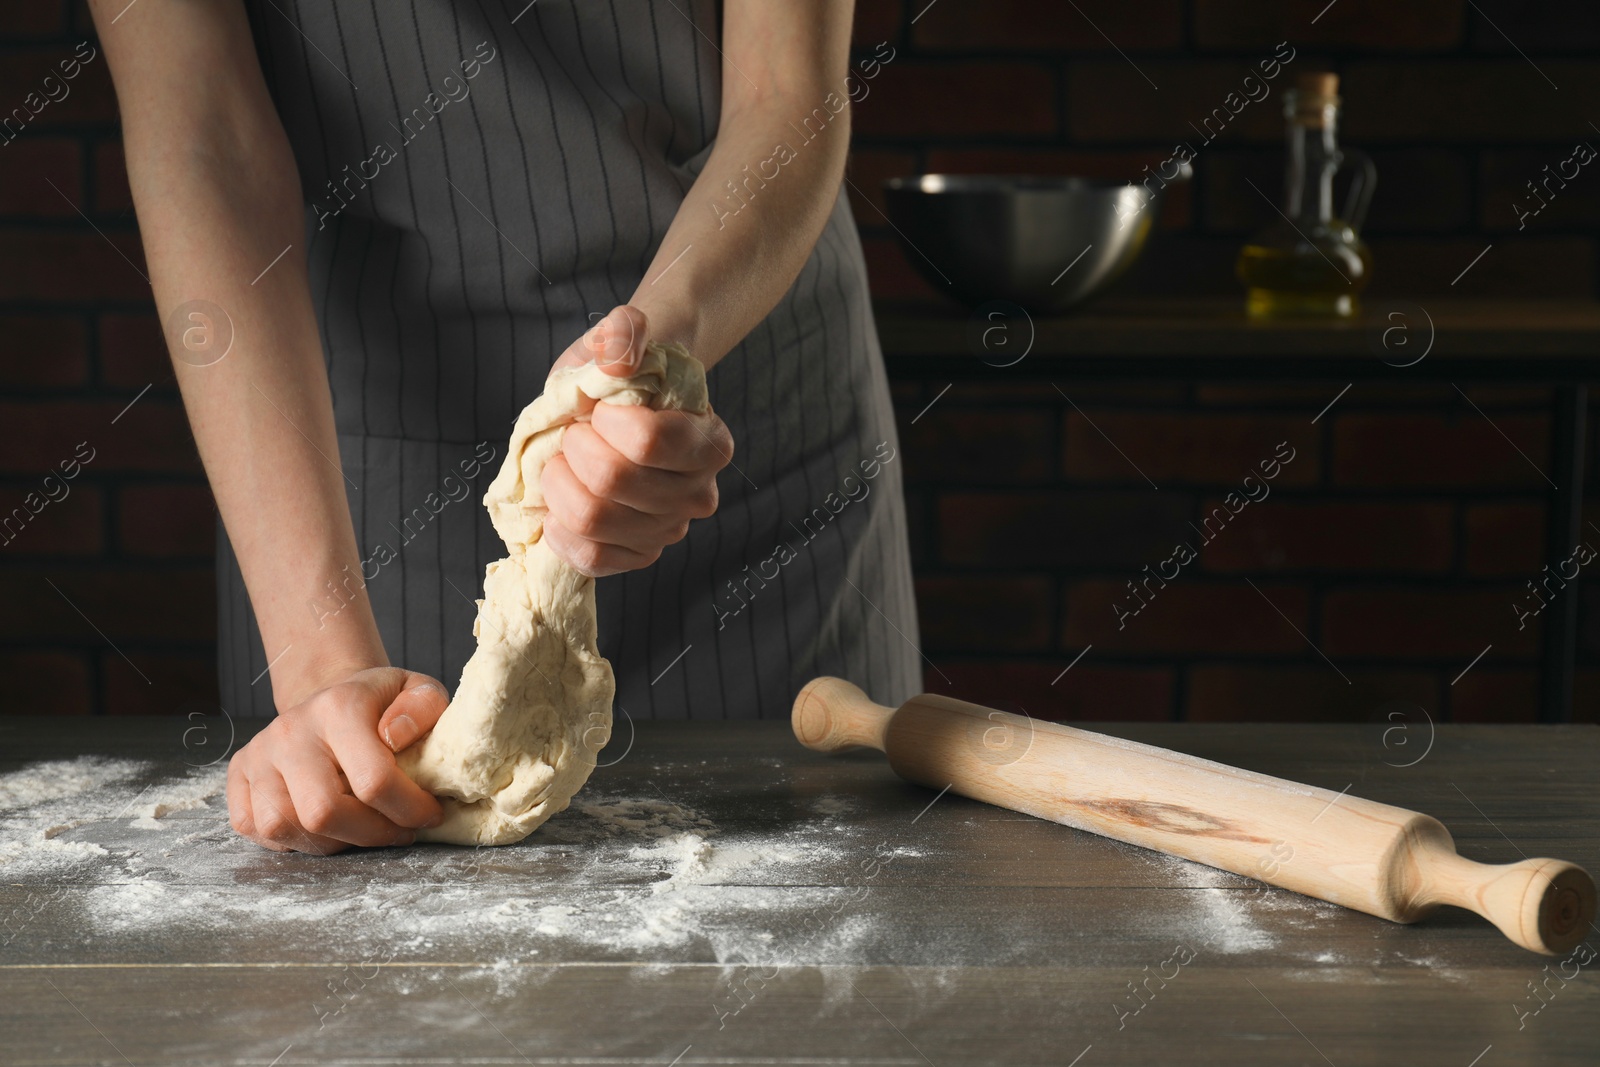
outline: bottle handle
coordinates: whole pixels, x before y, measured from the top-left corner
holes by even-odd
[[[1352,165],[1358,168],[1351,185],[1341,217],[1358,234],[1364,223],[1377,178],[1377,169],[1369,157],[1359,150],[1344,149],[1340,170]]]

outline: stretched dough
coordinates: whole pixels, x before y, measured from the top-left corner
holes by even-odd
[[[418,841],[500,845],[518,842],[566,806],[594,770],[597,752],[609,739],[615,686],[610,663],[598,653],[594,582],[555,556],[542,538],[545,506],[539,477],[546,463],[560,451],[567,426],[589,414],[598,402],[705,413],[708,403],[704,369],[681,345],[650,343],[635,377],[613,378],[592,363],[552,374],[544,391],[517,418],[505,462],[483,498],[495,529],[509,549],[509,557],[488,565],[474,630],[479,645],[465,667],[454,698],[430,734],[398,755],[399,767],[417,783],[440,798],[446,814],[442,825],[418,832]]]

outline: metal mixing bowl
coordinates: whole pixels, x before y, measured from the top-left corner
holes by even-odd
[[[908,259],[933,286],[972,306],[1006,300],[1035,313],[1058,313],[1102,291],[1136,261],[1160,212],[1162,193],[1157,180],[1145,185],[1077,177],[929,174],[888,180],[884,185],[889,217],[896,228]],[[1183,162],[1177,181],[1186,180],[1192,171]]]

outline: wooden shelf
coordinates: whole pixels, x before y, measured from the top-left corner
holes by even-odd
[[[1570,301],[1427,299],[1370,302],[1360,319],[1348,321],[1300,320],[1257,322],[1246,319],[1239,300],[1221,299],[1099,301],[1074,316],[990,318],[946,305],[879,305],[877,319],[884,356],[897,371],[976,374],[1078,371],[1092,376],[1161,374],[1247,378],[1350,376],[1438,377],[1459,375],[1542,382],[1577,382],[1600,376],[1600,302]],[[986,329],[992,342],[1004,338],[1008,347],[984,346]],[[1000,366],[1025,348],[1027,356],[1009,367]]]

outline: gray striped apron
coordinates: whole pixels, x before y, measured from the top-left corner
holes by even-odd
[[[553,359],[600,315],[631,296],[711,147],[718,122],[720,9],[716,0],[409,0],[252,0],[248,5],[263,70],[297,158],[306,198],[310,283],[328,363],[341,456],[368,593],[391,661],[454,685],[475,643],[471,629],[485,565],[505,554],[480,504],[518,410],[539,393]],[[618,713],[638,718],[784,717],[799,686],[825,672],[854,680],[881,702],[897,703],[921,687],[898,442],[869,301],[863,257],[847,199],[841,195],[799,278],[771,313],[710,373],[711,401],[734,435],[738,452],[720,478],[721,508],[647,570],[598,580],[600,647],[616,669]],[[272,715],[268,660],[226,535],[219,537],[219,658],[223,707],[234,713]],[[763,224],[757,199],[730,223]],[[339,610],[342,595],[335,589],[308,614]]]

